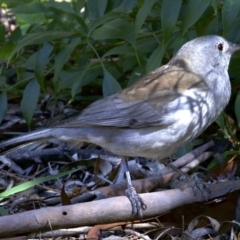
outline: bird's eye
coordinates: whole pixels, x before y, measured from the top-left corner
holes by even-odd
[[[223,50],[223,45],[224,44],[220,43],[217,45],[218,50],[221,51]]]

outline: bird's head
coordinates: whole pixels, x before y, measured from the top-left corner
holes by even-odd
[[[200,75],[208,74],[210,70],[211,71],[217,68],[217,71],[227,71],[229,64],[231,56],[234,52],[240,50],[240,44],[235,44],[228,41],[220,36],[212,35],[208,35],[194,39],[188,42],[181,47],[174,58],[172,59],[173,64],[181,64],[185,69],[196,73]]]

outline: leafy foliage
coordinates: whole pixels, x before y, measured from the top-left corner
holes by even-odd
[[[191,39],[202,35],[213,34],[221,35],[233,42],[240,42],[239,26],[240,22],[240,2],[236,0],[226,0],[222,1],[212,0],[144,0],[103,0],[99,1],[91,0],[74,0],[66,2],[27,0],[22,0],[21,4],[16,0],[1,1],[2,5],[16,16],[16,28],[5,38],[0,38],[0,61],[7,64],[2,64],[0,80],[1,84],[1,95],[0,121],[7,110],[7,99],[17,96],[22,96],[21,109],[24,117],[29,125],[34,110],[38,100],[46,94],[54,94],[56,100],[62,97],[72,100],[88,100],[87,92],[92,88],[101,90],[95,93],[97,99],[101,93],[106,96],[134,83],[142,75],[169,61],[182,44]],[[239,61],[239,55],[235,54],[230,67],[230,75],[233,80],[232,84],[234,89],[231,104],[228,111],[237,122],[236,129],[239,124],[240,113],[239,98],[239,78],[240,74]],[[227,121],[222,121],[221,127],[226,130]],[[1,35],[5,35],[5,27],[0,26]],[[235,115],[232,110],[235,103]]]

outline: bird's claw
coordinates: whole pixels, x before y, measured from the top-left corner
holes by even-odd
[[[191,183],[190,185],[192,188],[195,195],[197,194],[197,190],[199,190],[202,194],[203,196],[206,200],[207,201],[209,197],[210,193],[210,190],[208,184],[204,182],[201,178],[199,178],[197,174],[193,174],[191,178],[192,181],[189,183]]]
[[[146,210],[147,208],[147,206],[142,199],[137,193],[134,187],[132,186],[130,186],[126,189],[125,194],[127,196],[131,203],[132,209],[132,218],[134,215],[138,215],[141,220],[143,217],[142,210]]]

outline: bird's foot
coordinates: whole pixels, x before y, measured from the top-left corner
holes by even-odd
[[[195,195],[197,194],[197,190],[199,190],[202,194],[202,195],[206,200],[207,201],[210,194],[210,190],[208,184],[205,182],[204,181],[201,177],[199,177],[197,173],[195,174],[193,174],[190,178],[189,184],[192,188]]]
[[[147,208],[147,206],[142,199],[137,193],[134,187],[129,185],[125,192],[126,196],[127,196],[131,203],[132,209],[132,216],[137,215],[138,215],[141,220],[143,217],[142,210],[146,210]]]
[[[200,191],[202,195],[206,200],[207,201],[210,194],[210,189],[209,191],[208,183],[204,182],[204,181],[200,176],[199,178],[198,173],[194,173],[194,174],[190,176],[185,174],[183,175],[181,175],[180,180],[174,180],[172,183],[172,188],[178,188],[183,189],[188,186],[189,187],[191,187],[195,196],[197,195],[197,191]]]
[[[143,217],[142,210],[146,210],[147,208],[147,206],[142,199],[137,193],[136,190],[132,184],[130,174],[128,169],[128,165],[126,160],[124,160],[123,163],[125,163],[126,170],[125,173],[127,181],[127,188],[125,191],[125,195],[127,196],[131,203],[132,207],[132,216],[137,215],[138,215],[141,220],[142,220]]]

